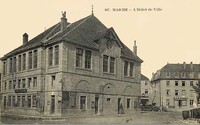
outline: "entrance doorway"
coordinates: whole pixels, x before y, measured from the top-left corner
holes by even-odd
[[[118,114],[120,114],[120,110],[121,106],[120,107],[121,98],[118,98]]]
[[[51,95],[51,114],[55,113],[55,95]]]
[[[179,100],[178,102],[178,106],[181,107],[182,107],[182,100]]]
[[[98,107],[99,109],[98,105],[99,97],[95,97],[95,114],[98,114]]]

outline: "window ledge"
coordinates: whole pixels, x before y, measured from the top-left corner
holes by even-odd
[[[92,72],[92,69],[84,68],[80,67],[76,67],[77,70],[83,70]]]
[[[116,74],[115,73],[103,72],[103,74],[110,75],[111,75],[115,76]]]
[[[56,68],[60,66],[58,65],[51,65],[53,66],[48,66],[49,69],[54,68]]]

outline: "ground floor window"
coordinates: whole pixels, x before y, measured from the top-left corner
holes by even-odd
[[[166,106],[169,106],[170,104],[170,99],[166,99]]]
[[[190,106],[192,106],[194,101],[195,100],[190,100]]]
[[[12,106],[15,107],[16,107],[15,98],[15,96],[12,96]]]
[[[183,100],[182,102],[182,106],[187,106],[187,104],[186,100]]]
[[[31,107],[31,95],[27,96],[27,106],[30,107]]]
[[[33,95],[32,98],[32,106],[35,107],[36,107],[36,95]]]
[[[17,107],[20,107],[21,101],[21,96],[17,96]]]
[[[25,96],[22,96],[22,107],[25,107]]]
[[[86,96],[80,96],[80,109],[85,110],[86,108]]]
[[[131,106],[131,100],[129,99],[127,99],[127,108],[128,110]]]

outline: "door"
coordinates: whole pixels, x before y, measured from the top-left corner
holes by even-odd
[[[51,95],[51,114],[55,113],[55,95]]]
[[[178,102],[178,106],[181,107],[182,105],[182,100],[179,100]]]
[[[121,106],[120,107],[121,98],[118,98],[118,114],[120,114],[120,110]]]
[[[98,114],[98,105],[99,97],[95,97],[95,114]]]

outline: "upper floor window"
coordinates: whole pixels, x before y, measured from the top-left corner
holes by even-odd
[[[170,86],[170,81],[166,81],[166,86]]]
[[[145,89],[145,94],[148,94],[148,89]]]
[[[16,80],[13,80],[13,89],[17,88],[16,87]]]
[[[114,57],[110,57],[110,73],[114,73],[115,72],[114,68],[115,70],[115,58]]]
[[[9,72],[12,73],[12,71],[13,61],[11,57],[9,63],[10,64],[9,67]]]
[[[185,86],[185,81],[182,81],[182,86]]]
[[[104,55],[103,56],[103,72],[108,72],[108,56]]]
[[[21,79],[19,79],[18,82],[18,88],[21,88]]]
[[[170,77],[170,72],[166,72],[166,77]]]
[[[77,48],[76,51],[76,67],[82,67],[83,59],[83,49]]]
[[[91,51],[87,50],[85,52],[85,68],[87,69],[91,69]]]
[[[175,77],[179,77],[179,73],[177,72],[175,72]]]
[[[184,90],[182,90],[182,95],[186,95],[186,91]]]
[[[132,76],[133,76],[133,73],[134,63],[130,62],[130,71],[129,75]]]
[[[37,77],[33,77],[33,87],[36,87],[37,85]]]
[[[23,59],[22,63],[23,61],[22,70],[26,70],[26,54],[23,54]]]
[[[124,64],[124,75],[127,76],[128,76],[128,61],[125,61]]]
[[[32,69],[32,52],[29,52],[29,64],[28,62],[29,69]]]
[[[178,95],[178,90],[175,90],[175,95]]]
[[[55,46],[55,65],[58,65],[59,63],[59,46],[57,46],[59,45]]]
[[[34,59],[33,64],[34,68],[37,68],[38,58],[38,51],[36,50],[34,50]]]
[[[3,75],[6,75],[6,62],[4,60],[3,65]]]
[[[26,87],[26,83],[25,79],[22,79],[22,88],[25,88]]]
[[[16,61],[17,63],[16,57],[14,57],[13,62],[13,72],[16,72]]]
[[[52,66],[53,64],[53,47],[50,47],[49,50],[49,66]]]
[[[193,81],[190,81],[190,86],[193,86]]]
[[[31,86],[32,78],[28,78],[28,83],[27,87],[30,88]]]
[[[185,78],[186,74],[184,72],[182,73],[181,73],[183,78]]]
[[[13,88],[12,87],[12,81],[9,81],[9,89]]]
[[[51,86],[54,86],[56,77],[54,76],[56,75],[52,75],[51,78]]]
[[[166,90],[166,95],[170,95],[170,90]]]
[[[175,81],[175,86],[178,86],[178,81]]]
[[[18,58],[18,71],[21,71],[21,66],[22,62],[21,64],[22,60],[21,55],[19,55]]]

